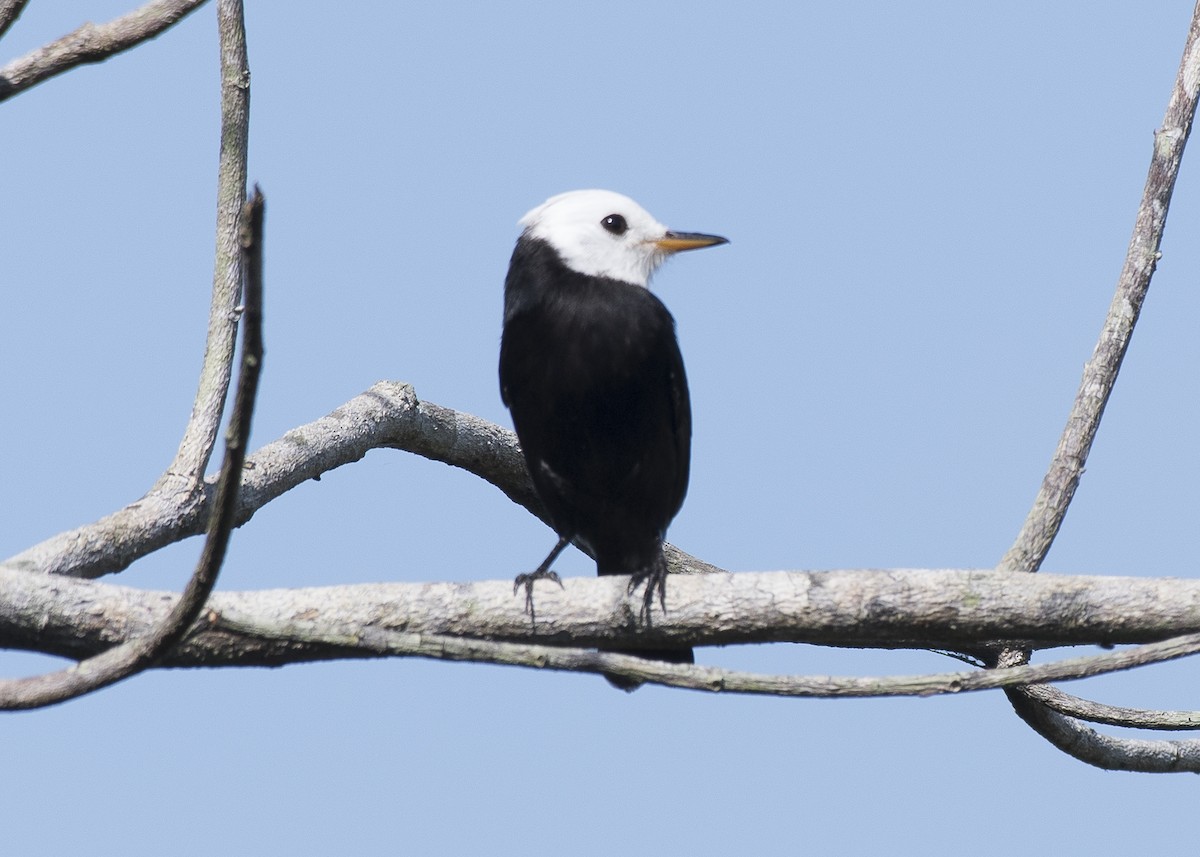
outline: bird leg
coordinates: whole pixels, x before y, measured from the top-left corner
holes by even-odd
[[[654,595],[657,590],[662,611],[666,614],[665,597],[665,587],[668,571],[665,555],[660,552],[650,567],[633,573],[626,593],[632,595],[642,583],[646,585],[641,612],[641,617],[648,627],[651,623],[651,612],[654,601]]]
[[[550,569],[551,565],[570,542],[567,537],[560,536],[558,542],[546,558],[535,571],[518,575],[514,581],[514,596],[523,584],[526,595],[525,612],[531,616],[531,622],[535,620],[533,596],[533,585],[536,580],[543,579],[548,579],[564,587],[558,574]]]

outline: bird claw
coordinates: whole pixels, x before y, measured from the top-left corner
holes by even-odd
[[[645,584],[642,607],[640,613],[642,619],[648,627],[651,623],[651,612],[653,607],[655,592],[657,591],[662,612],[666,614],[665,595],[665,588],[667,573],[665,562],[656,564],[649,569],[632,574],[627,590],[627,595],[632,595],[640,585]]]
[[[534,572],[520,574],[514,580],[513,594],[516,595],[520,588],[524,585],[526,598],[524,611],[531,617],[532,622],[535,618],[533,592],[534,582],[541,579],[546,579],[558,584],[561,588],[565,588],[558,574],[552,570],[544,568],[540,568]]]

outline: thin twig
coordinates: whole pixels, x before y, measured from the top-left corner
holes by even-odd
[[[1115,294],[1094,352],[1087,364],[1065,428],[1036,499],[1016,539],[998,566],[1004,571],[1037,572],[1057,535],[1083,472],[1084,466],[1143,304],[1156,264],[1177,175],[1200,97],[1200,1],[1194,9],[1181,62],[1161,129],[1155,133],[1152,157],[1127,254]],[[1175,760],[1179,742],[1122,741],[1125,739],[1085,740],[1084,735],[1097,733],[1054,712],[1042,711],[1039,703],[1018,688],[1006,692],[1021,717],[1048,740],[1075,756],[1099,767],[1144,770],[1178,770],[1173,760],[1169,767],[1157,767],[1164,759]],[[1025,662],[1027,654],[1009,647],[998,654],[997,663],[1005,667]]]
[[[1060,714],[1022,694],[1006,690],[1015,711],[1025,722],[1057,748],[1080,760],[1108,770],[1120,770],[1147,773],[1170,773],[1181,772],[1200,773],[1200,740],[1193,739],[1175,740],[1149,740],[1118,738],[1105,735],[1074,719]]]
[[[241,0],[218,0],[217,7],[221,78],[221,122],[217,190],[216,248],[207,338],[200,377],[190,419],[172,463],[152,490],[175,495],[192,496],[201,490],[203,474],[214,447],[230,382],[238,323],[237,310],[240,286],[239,219],[246,196],[249,129],[250,77]]]
[[[180,642],[199,616],[216,582],[234,525],[234,513],[263,356],[261,332],[261,254],[263,199],[258,193],[247,206],[247,280],[242,363],[235,403],[226,436],[226,453],[219,477],[216,503],[201,556],[188,585],[165,619],[148,634],[107,650],[67,669],[44,675],[0,682],[0,710],[31,709],[59,703],[116,683],[153,665]]]
[[[1132,728],[1169,731],[1200,730],[1200,711],[1178,710],[1155,710],[1113,706],[1082,699],[1065,693],[1047,685],[1033,685],[1023,689],[1023,694],[1035,702],[1045,705],[1061,714],[1090,722]]]
[[[105,24],[98,25],[87,23],[59,39],[9,63],[0,69],[0,102],[50,78],[80,65],[100,62],[159,35],[203,4],[206,0],[157,0]],[[19,12],[23,2],[6,4],[18,7],[13,16]]]
[[[297,620],[265,621],[228,612],[214,613],[208,620],[211,626],[261,640],[366,652],[379,656],[402,656],[488,663],[611,675],[627,680],[702,691],[807,698],[927,696],[987,690],[1034,683],[1080,679],[1188,656],[1200,651],[1200,634],[1113,652],[1015,668],[901,676],[849,677],[762,674],[714,667],[673,664],[609,652],[398,631],[370,626],[331,627],[327,624]]]

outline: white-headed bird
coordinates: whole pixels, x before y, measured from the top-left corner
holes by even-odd
[[[688,387],[672,314],[647,288],[653,272],[673,253],[726,243],[726,239],[712,235],[669,231],[629,197],[601,189],[558,194],[525,215],[507,275],[499,372],[502,399],[510,410],[534,487],[560,540],[536,571],[518,577],[513,588],[525,587],[528,609],[532,610],[532,587],[536,579],[559,580],[550,567],[567,544],[575,541],[594,557],[599,575],[631,574],[629,593],[645,583],[642,615],[648,619],[656,592],[664,611],[667,567],[662,547],[668,525],[680,509],[687,491],[692,427]],[[627,652],[661,660],[691,663],[690,649]]]

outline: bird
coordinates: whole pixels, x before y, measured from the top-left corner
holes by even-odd
[[[656,593],[665,613],[667,564],[662,548],[667,528],[682,506],[688,488],[692,423],[688,385],[673,316],[648,287],[653,274],[666,259],[678,252],[728,243],[722,236],[669,230],[629,197],[608,190],[579,190],[555,195],[524,215],[506,277],[499,368],[501,399],[510,411],[533,486],[559,539],[537,570],[516,577],[513,594],[525,587],[526,609],[533,618],[533,587],[536,580],[562,581],[550,567],[568,544],[577,543],[595,559],[598,575],[630,575],[627,595],[646,585],[640,613],[648,624]],[[691,648],[647,650],[623,649],[622,653],[669,662],[693,663]],[[609,678],[613,684],[630,691],[640,683]]]

